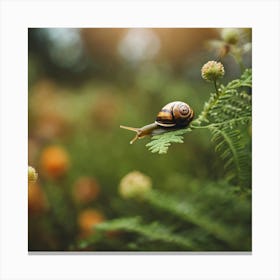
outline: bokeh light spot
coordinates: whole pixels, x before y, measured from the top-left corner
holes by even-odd
[[[146,29],[142,29],[136,28],[138,29],[130,29],[124,37],[119,44],[118,50],[121,56],[126,60],[131,63],[136,63],[140,62],[144,60],[150,60],[154,58],[157,54],[160,48],[160,41],[156,33],[151,30]]]

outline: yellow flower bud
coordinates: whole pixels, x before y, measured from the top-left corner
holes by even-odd
[[[222,63],[215,61],[209,61],[205,64],[204,64],[201,70],[201,72],[202,78],[208,81],[215,81],[218,79],[223,77],[225,72],[224,69],[224,67]]]
[[[37,174],[35,169],[33,167],[29,166],[28,167],[28,182],[36,182],[37,178],[38,178],[38,174]]]
[[[152,186],[152,182],[150,178],[150,177],[147,176],[138,171],[134,171],[129,173],[121,179],[119,187],[119,191],[120,195],[124,198],[127,198],[140,197],[146,193],[149,192]]]
[[[240,33],[238,29],[236,28],[223,28],[221,32],[221,36],[223,40],[224,41],[229,44],[235,44],[239,41]]]

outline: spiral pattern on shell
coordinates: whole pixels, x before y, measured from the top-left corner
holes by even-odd
[[[175,102],[168,103],[168,104],[164,106],[158,114],[155,123],[163,127],[186,127],[192,120],[194,116],[194,113],[191,107],[187,104],[183,102],[179,101],[175,101]]]

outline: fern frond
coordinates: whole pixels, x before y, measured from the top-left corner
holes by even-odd
[[[233,228],[229,228],[218,222],[212,219],[205,212],[201,213],[197,210],[197,205],[194,205],[191,200],[186,199],[184,200],[165,195],[164,193],[157,191],[152,191],[146,197],[146,201],[158,209],[166,211],[185,221],[193,224],[201,228],[210,234],[211,234],[217,238],[226,242],[231,245],[233,245],[236,243],[236,239],[238,239],[238,231],[236,234]]]
[[[228,180],[232,180],[233,178],[237,178],[239,185],[244,186],[248,181],[248,177],[251,173],[248,171],[247,164],[250,159],[248,158],[248,154],[243,144],[240,140],[242,136],[239,130],[237,129],[212,127],[210,129],[212,133],[212,141],[217,144],[215,150],[219,153],[221,157],[224,161],[224,167],[227,173]]]
[[[160,223],[156,222],[149,224],[143,224],[140,217],[132,217],[130,218],[122,218],[113,220],[97,225],[96,228],[97,230],[106,231],[113,231],[117,230],[135,233],[142,236],[146,238],[150,241],[160,241],[166,243],[174,244],[181,247],[183,249],[190,250],[197,250],[196,245],[195,247],[194,242],[185,237],[180,236],[171,232],[165,225],[161,225]]]
[[[157,251],[158,248],[176,251],[186,251],[225,250],[229,251],[233,250],[251,250],[251,197],[249,193],[241,195],[233,189],[228,187],[228,183],[224,181],[218,182],[203,182],[202,186],[189,190],[187,197],[171,195],[157,190],[153,190],[145,195],[141,203],[146,203],[147,207],[145,213],[149,213],[148,221],[153,217],[159,217],[155,222],[154,220],[147,222],[142,217],[138,216],[114,219],[95,226],[91,236],[81,241],[77,247],[81,249],[89,247],[98,248],[103,248],[105,239],[109,250],[116,248],[122,244],[122,251],[132,250],[143,251]],[[107,238],[109,232],[115,232],[119,233],[117,246],[112,240]]]
[[[246,87],[252,87],[252,70],[250,67],[249,69],[245,69],[245,70],[239,79],[234,80],[227,85],[232,88],[237,87],[235,88]]]
[[[152,153],[156,153],[163,154],[167,153],[168,149],[172,142],[173,143],[183,143],[183,135],[192,130],[189,128],[185,129],[182,129],[170,132],[165,133],[161,135],[157,135],[152,137],[152,141],[147,144],[146,145]]]
[[[240,186],[248,187],[250,184],[251,165],[250,158],[250,137],[242,133],[251,122],[252,114],[252,104],[251,94],[249,91],[252,86],[252,73],[251,69],[246,69],[240,78],[230,82],[225,86],[221,85],[218,92],[211,94],[209,99],[205,104],[203,109],[197,119],[193,121],[189,128],[170,132],[160,135],[154,136],[151,142],[146,145],[151,152],[162,154],[167,153],[169,146],[173,143],[183,143],[183,135],[193,129],[206,128],[210,130],[212,134],[212,139],[216,145],[216,150],[221,156],[224,161],[224,165],[227,172],[228,179],[237,181]]]
[[[192,124],[199,125],[202,123],[213,123],[218,124],[227,120],[238,118],[247,117],[251,117],[251,95],[246,92],[243,88],[246,87],[252,88],[252,74],[251,69],[246,69],[240,79],[237,79],[230,82],[225,86],[221,85],[219,89],[218,93],[211,93],[208,101],[206,102],[202,111],[198,117]]]
[[[212,93],[210,99],[205,105],[204,109],[198,118],[197,125],[198,126],[192,125],[193,128],[208,128],[212,134],[212,140],[216,145],[216,150],[220,155],[224,161],[224,166],[227,173],[227,178],[233,181],[242,187],[249,187],[251,180],[250,176],[251,172],[250,144],[251,140],[252,139],[243,133],[251,122],[252,114],[251,94],[244,90],[244,87],[251,87],[252,77],[251,70],[247,69],[240,78],[229,83],[225,86],[221,86],[218,93]],[[202,127],[202,123],[208,124]]]

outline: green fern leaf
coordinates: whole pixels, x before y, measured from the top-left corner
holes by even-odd
[[[212,134],[212,140],[216,145],[216,150],[220,155],[224,162],[224,166],[228,180],[242,187],[248,187],[251,183],[251,160],[250,153],[251,139],[244,131],[246,132],[251,121],[252,115],[251,94],[244,89],[252,87],[252,74],[251,69],[247,69],[240,78],[232,81],[225,86],[220,86],[218,93],[211,94],[209,101],[206,102],[203,110],[198,118],[198,121],[193,123],[193,128],[208,128]],[[204,123],[206,126],[200,125]]]
[[[152,141],[147,144],[146,145],[152,153],[156,153],[163,154],[167,153],[168,149],[172,142],[173,143],[183,143],[183,135],[189,131],[191,131],[190,127],[186,129],[183,129],[165,133],[161,135],[157,135],[152,137]]]
[[[185,237],[180,236],[171,232],[169,228],[157,222],[154,222],[150,224],[143,224],[140,217],[132,217],[128,218],[121,218],[102,223],[96,226],[97,230],[105,231],[118,230],[135,233],[144,237],[147,238],[147,241],[160,241],[166,243],[175,244],[187,250],[196,250],[198,249],[195,245],[193,241]]]
[[[231,245],[233,245],[238,237],[237,233],[231,228],[226,227],[222,224],[216,221],[214,221],[205,213],[201,213],[197,210],[197,206],[191,201],[186,199],[184,200],[176,198],[158,191],[151,191],[146,197],[146,201],[158,209],[166,211],[183,220],[191,223],[198,226],[208,233],[213,235],[217,238],[226,242]]]

